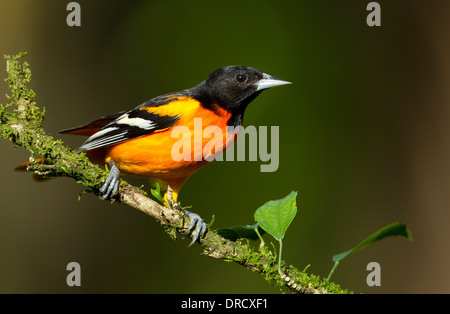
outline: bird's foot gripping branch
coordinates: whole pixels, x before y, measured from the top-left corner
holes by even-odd
[[[324,278],[301,271],[292,266],[288,266],[281,259],[282,240],[286,230],[296,213],[296,193],[292,193],[282,200],[269,202],[256,211],[255,216],[256,224],[252,226],[239,226],[209,231],[197,241],[202,246],[204,255],[217,259],[235,262],[254,272],[259,273],[271,284],[280,288],[283,292],[300,293],[348,293],[337,285]],[[100,196],[104,195],[100,190],[108,176],[108,172],[96,165],[92,164],[84,154],[78,154],[48,134],[43,127],[45,110],[37,106],[35,92],[28,87],[31,77],[29,65],[21,60],[26,54],[24,52],[14,56],[5,56],[7,73],[6,83],[8,84],[10,92],[7,96],[9,103],[0,106],[0,137],[11,141],[14,145],[27,149],[31,154],[29,161],[26,165],[28,171],[48,178],[61,177],[69,177],[74,179],[85,187],[87,191]],[[172,236],[175,230],[185,236],[192,237],[189,217],[180,214],[180,211],[160,204],[147,196],[144,192],[120,180],[119,192],[113,199],[145,213],[158,221]],[[271,251],[268,245],[263,244],[262,236],[265,231],[280,242],[278,257],[275,248]],[[388,235],[404,235],[406,228],[396,228],[392,234],[391,229],[383,231],[382,237],[378,234],[372,238],[379,239]],[[255,245],[248,239],[261,239],[261,245]],[[160,194],[152,191],[153,196],[157,196],[164,204],[164,200]],[[364,245],[357,246],[359,248],[369,243],[366,238]]]

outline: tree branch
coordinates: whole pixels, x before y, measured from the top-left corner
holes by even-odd
[[[107,176],[107,171],[91,163],[84,154],[77,154],[60,140],[56,140],[44,131],[43,124],[45,110],[41,110],[35,103],[35,93],[26,86],[31,81],[31,72],[27,63],[19,60],[27,54],[21,53],[15,56],[6,56],[8,77],[4,80],[9,84],[11,94],[6,96],[12,101],[6,105],[0,105],[0,136],[9,140],[17,146],[25,147],[31,154],[27,170],[46,177],[70,177],[86,187],[87,191],[99,195],[99,189]],[[209,230],[205,237],[199,240],[204,255],[217,259],[235,262],[261,275],[271,284],[280,288],[283,292],[296,293],[348,293],[337,285],[319,277],[299,270],[282,262],[282,269],[286,276],[279,277],[276,254],[264,246],[260,248],[256,248],[244,240],[233,242],[222,237],[213,230]],[[113,201],[118,201],[141,211],[157,220],[172,237],[176,238],[177,232],[187,237],[192,237],[187,231],[190,220],[179,211],[161,205],[150,198],[142,191],[121,180],[121,184],[118,195],[114,197]],[[43,158],[45,162],[37,162],[37,157]]]

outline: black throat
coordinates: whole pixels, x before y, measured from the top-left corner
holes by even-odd
[[[232,114],[227,124],[229,126],[237,127],[238,126],[242,126],[243,122],[244,113],[246,109],[250,102],[252,102],[261,92],[262,91],[257,91],[243,100],[239,103],[237,105],[231,112]]]
[[[211,97],[211,92],[204,81],[196,86],[188,90],[190,95],[195,99],[199,101],[203,107],[212,111],[218,114],[217,107],[219,107],[231,113],[231,116],[226,125],[236,127],[242,125],[243,121],[244,112],[247,107],[262,91],[257,91],[253,93],[249,96],[238,102],[233,102],[233,100],[219,97]]]

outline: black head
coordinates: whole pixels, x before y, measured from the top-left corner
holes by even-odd
[[[191,89],[194,97],[201,101],[205,107],[209,107],[216,105],[232,113],[233,119],[228,123],[231,125],[238,125],[242,123],[242,116],[248,104],[259,95],[262,90],[275,86],[290,84],[290,82],[285,81],[264,73],[252,67],[238,66],[228,66],[219,69],[210,74],[207,79],[195,87]]]

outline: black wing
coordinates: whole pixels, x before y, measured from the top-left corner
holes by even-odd
[[[75,151],[78,153],[100,148],[120,143],[150,134],[156,131],[166,129],[176,124],[180,116],[162,116],[148,111],[144,109],[140,111],[139,107],[124,113],[111,122],[106,125],[87,139],[83,145]]]

